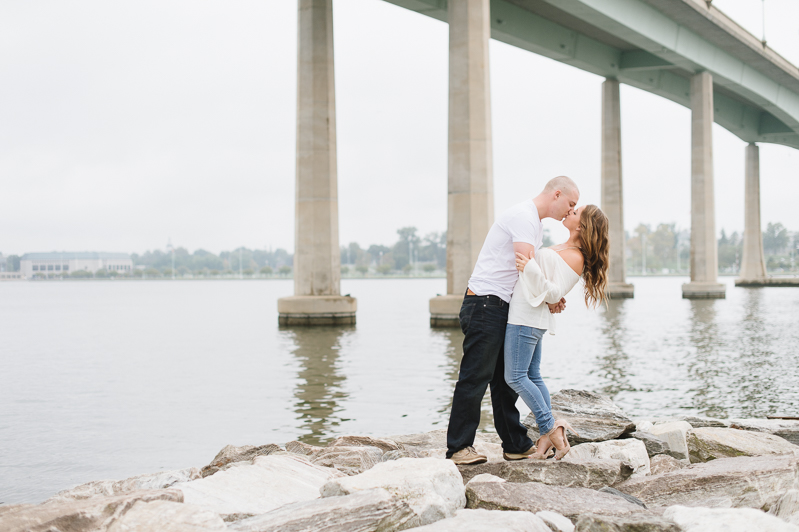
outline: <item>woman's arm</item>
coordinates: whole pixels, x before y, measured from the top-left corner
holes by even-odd
[[[524,255],[517,253],[517,268],[520,272],[520,281],[526,291],[531,304],[538,307],[543,301],[549,304],[554,304],[559,303],[565,294],[563,288],[548,280],[539,266],[536,261],[527,259]]]

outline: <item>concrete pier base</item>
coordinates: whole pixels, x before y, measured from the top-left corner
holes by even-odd
[[[715,229],[714,181],[712,146],[712,128],[714,120],[713,85],[712,76],[707,72],[701,72],[691,77],[690,92],[692,116],[691,123],[691,257],[690,261],[691,273],[691,282],[682,286],[682,297],[686,299],[715,299],[725,298],[725,285],[717,283],[718,267],[718,248]]]
[[[753,288],[760,287],[799,287],[799,277],[793,277],[789,278],[770,278],[748,279],[737,279],[735,282],[735,286],[740,287],[749,287]]]
[[[609,282],[605,292],[609,298],[616,300],[621,299],[634,298],[634,285],[622,282]]]
[[[453,295],[440,295],[431,299],[429,304],[430,316],[430,326],[446,328],[453,327],[460,327],[459,315],[463,300],[463,296]]]
[[[321,326],[340,325],[351,325],[356,323],[357,300],[349,296],[291,296],[278,299],[279,325]]]
[[[726,285],[718,283],[691,282],[682,285],[682,297],[685,299],[724,299],[726,296]]]

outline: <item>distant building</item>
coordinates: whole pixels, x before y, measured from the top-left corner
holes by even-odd
[[[132,271],[133,265],[129,254],[121,253],[84,252],[52,252],[48,253],[29,253],[22,256],[20,260],[20,272],[24,277],[29,279],[38,274],[45,276],[67,275],[79,270],[87,271],[92,274],[101,269],[127,274]]]

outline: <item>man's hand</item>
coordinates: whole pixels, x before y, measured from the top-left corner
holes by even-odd
[[[561,299],[558,303],[554,304],[547,304],[549,308],[551,313],[561,313],[566,307],[566,302],[565,298],[561,298]]]

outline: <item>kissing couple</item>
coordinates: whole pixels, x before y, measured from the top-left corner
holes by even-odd
[[[447,457],[457,464],[476,464],[486,462],[487,458],[472,447],[480,420],[482,398],[490,385],[495,428],[501,439],[504,460],[545,459],[553,452],[556,459],[561,459],[570,449],[565,430],[575,433],[567,421],[553,418],[549,393],[540,373],[543,334],[548,330],[554,335],[556,315],[566,308],[565,296],[582,277],[586,305],[594,307],[605,300],[609,251],[608,218],[596,205],[577,206],[580,193],[573,180],[564,175],[550,180],[539,195],[512,207],[500,215],[487,234],[468,285],[459,316],[460,325],[465,336],[458,381],[455,387],[447,434]],[[569,238],[562,244],[543,249],[543,218],[559,219],[569,231]],[[535,416],[540,436],[534,445],[521,421],[516,402],[520,396]]]

